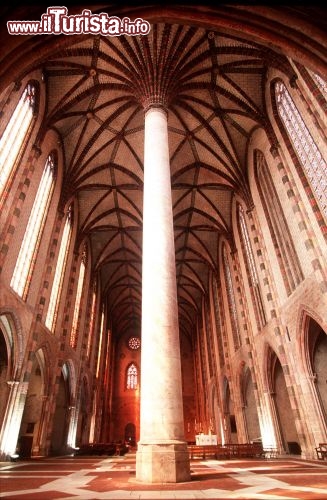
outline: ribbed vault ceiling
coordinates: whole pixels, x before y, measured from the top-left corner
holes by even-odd
[[[207,290],[209,271],[217,272],[217,249],[221,235],[231,239],[231,202],[236,192],[249,202],[247,171],[247,142],[252,131],[257,127],[268,127],[264,98],[264,89],[267,68],[271,65],[290,73],[286,59],[267,48],[226,34],[188,26],[161,23],[153,25],[149,35],[130,37],[72,37],[72,46],[62,48],[47,59],[42,66],[48,91],[46,126],[57,129],[62,137],[65,160],[63,202],[73,195],[78,198],[78,242],[87,236],[91,241],[93,269],[100,273],[103,293],[106,295],[115,334],[120,335],[127,331],[140,332],[141,299],[144,108],[151,102],[163,102],[168,110],[169,140],[175,233],[176,263],[181,332],[192,332],[203,294]]]

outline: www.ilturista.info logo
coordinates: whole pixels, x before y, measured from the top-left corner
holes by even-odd
[[[62,34],[66,35],[83,34],[99,34],[107,36],[115,36],[126,35],[130,36],[145,35],[149,33],[151,28],[150,23],[140,18],[131,21],[128,17],[121,18],[114,16],[110,16],[106,13],[92,14],[91,10],[85,9],[79,15],[68,15],[68,9],[63,6],[48,7],[46,13],[42,14],[40,21],[7,21],[7,28],[10,35],[26,35],[49,34],[57,35]]]

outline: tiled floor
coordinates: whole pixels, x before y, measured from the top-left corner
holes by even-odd
[[[47,459],[0,463],[0,498],[15,500],[121,500],[146,499],[150,500],[177,499],[220,499],[297,500],[301,499],[312,500],[327,500],[327,462],[307,461],[296,458],[261,460],[256,459],[220,461],[214,460],[195,460],[191,462],[192,480],[186,483],[156,485],[140,483],[135,480],[135,454],[128,454],[124,457],[66,457]]]

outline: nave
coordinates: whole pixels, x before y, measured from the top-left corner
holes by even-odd
[[[313,460],[303,460],[293,456],[285,456],[275,459],[221,460],[191,460],[191,481],[177,484],[140,484],[135,477],[135,453],[130,452],[123,456],[103,457],[77,457],[69,456],[47,459],[36,459],[0,464],[0,479],[1,489],[0,498],[19,500],[120,500],[147,499],[155,500],[172,499],[232,499],[243,500],[247,499],[270,500],[327,500],[327,463]]]
[[[0,9],[0,116],[0,461],[9,462],[18,453],[20,462],[7,464],[17,471],[44,458],[46,466],[84,446],[127,444],[137,448],[135,480],[145,483],[194,484],[188,449],[202,439],[214,439],[217,446],[261,444],[277,450],[278,457],[296,455],[299,460],[316,460],[316,448],[327,441],[327,20],[325,8],[224,5],[158,5],[152,0],[150,5],[89,5],[77,4],[68,15],[143,19],[152,26],[149,34],[126,35],[42,33],[12,37],[6,23],[58,19],[63,13],[46,12],[45,6],[10,6]]]

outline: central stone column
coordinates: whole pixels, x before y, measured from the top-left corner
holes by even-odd
[[[176,483],[190,480],[190,463],[184,432],[180,353],[175,257],[174,238],[168,139],[167,112],[162,106],[155,106],[148,109],[145,114],[144,179],[143,222],[142,305],[141,391],[140,439],[136,459],[136,479],[143,482],[160,483]]]

